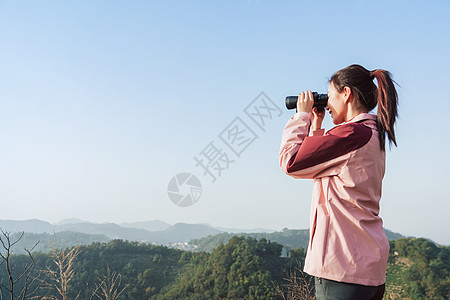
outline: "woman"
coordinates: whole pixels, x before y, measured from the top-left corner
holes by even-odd
[[[310,238],[305,261],[304,271],[315,277],[316,299],[382,299],[384,294],[389,244],[383,229],[382,220],[379,216],[379,205],[385,168],[385,141],[387,136],[389,143],[396,145],[394,126],[397,115],[397,93],[390,73],[380,69],[370,71],[359,65],[352,65],[334,73],[329,82],[327,110],[337,126],[325,133],[321,127],[325,112],[319,112],[313,108],[313,97],[311,91],[303,92],[298,96],[297,113],[288,121],[283,133],[279,157],[281,169],[287,174],[295,178],[308,178],[313,180],[314,184],[310,216]],[[370,113],[378,105],[377,116]],[[374,82],[375,78],[379,87]]]

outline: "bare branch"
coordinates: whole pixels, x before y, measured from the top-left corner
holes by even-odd
[[[56,267],[56,271],[47,266],[45,270],[40,271],[47,277],[50,282],[46,282],[43,284],[43,288],[55,290],[62,300],[66,300],[70,282],[74,276],[73,265],[75,259],[81,251],[80,246],[76,246],[70,249],[66,248],[58,248],[57,249],[55,245],[49,253],[52,258],[53,262]],[[75,299],[79,298],[80,292]],[[55,300],[58,297],[53,296]]]
[[[11,248],[21,240],[24,235],[24,232],[21,232],[20,236],[12,243],[10,244],[10,248]]]
[[[300,267],[300,263],[297,261],[298,266],[294,270],[284,271],[287,277],[284,278],[285,283],[281,285],[275,285],[275,289],[279,295],[283,300],[295,300],[299,299],[304,300],[315,300],[314,291],[314,283],[312,282],[312,278],[303,272]]]
[[[3,278],[0,284],[0,299],[4,299],[4,290],[10,295],[10,299],[31,299],[30,295],[34,292],[29,291],[30,286],[35,282],[35,278],[31,277],[31,273],[35,264],[35,261],[31,253],[39,242],[38,242],[29,250],[25,248],[25,252],[26,251],[31,262],[25,264],[23,267],[23,271],[16,276],[15,270],[15,266],[11,264],[12,247],[16,245],[24,236],[24,231],[16,238],[12,242],[10,232],[4,230],[0,228],[1,233],[0,240],[2,246],[5,252],[4,254],[0,253],[0,257],[4,260],[0,264],[1,266],[4,262],[7,271],[8,277],[8,286],[3,284]],[[24,281],[24,286],[20,292],[16,291],[15,288],[16,283],[21,282],[19,281]]]
[[[121,294],[122,294],[129,284],[128,284],[121,288],[121,278],[122,280],[121,274],[114,271],[112,273],[108,264],[106,274],[103,273],[101,276],[97,277],[98,282],[95,287],[90,299],[91,299],[95,296],[100,299],[110,300],[114,300],[118,299]]]

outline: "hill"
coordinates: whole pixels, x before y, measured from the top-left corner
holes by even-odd
[[[108,272],[108,268],[120,276],[119,286],[126,289],[119,299],[278,299],[280,295],[275,286],[286,287],[286,279],[292,279],[292,271],[299,267],[298,262],[302,263],[305,252],[302,248],[291,250],[289,257],[280,257],[282,245],[263,239],[258,240],[250,237],[234,236],[226,244],[222,243],[210,252],[191,252],[159,246],[116,240],[105,243],[96,243],[86,246],[80,246],[80,251],[73,261],[73,275],[68,292],[69,298],[74,298],[79,294],[81,299],[89,299],[92,293],[92,289],[101,277]],[[438,246],[425,239],[403,238],[390,242],[391,248],[388,265],[385,299],[450,299],[450,247]],[[53,269],[56,267],[52,257],[48,254],[35,253],[34,257],[35,261],[35,272],[31,275],[36,276],[39,270]],[[17,270],[21,270],[28,259],[27,255],[16,255],[10,258]],[[39,289],[36,296],[40,297],[56,295],[53,289]],[[8,277],[4,268],[0,268],[0,282],[8,282]],[[307,278],[305,274],[298,272],[297,279]],[[20,289],[22,283],[18,282],[16,287]],[[48,282],[49,278],[40,278]]]
[[[302,248],[307,248],[309,239],[309,229],[297,230],[284,228],[281,232],[263,233],[241,233],[237,234],[231,233],[221,233],[216,235],[204,237],[205,238],[191,240],[190,244],[191,244],[199,251],[203,251],[210,252],[217,247],[221,243],[225,244],[234,236],[238,235],[258,239],[264,238],[271,241],[281,244],[284,248],[284,255],[287,255],[291,249]],[[395,233],[389,230],[385,229],[385,233],[389,240],[395,240],[401,238],[405,237],[399,233]]]
[[[70,248],[79,245],[88,245],[96,242],[105,243],[111,240],[109,237],[99,234],[87,234],[76,232],[63,231],[52,234],[44,233],[24,233],[21,238],[22,233],[15,232],[11,236],[11,241],[18,241],[12,248],[12,252],[15,254],[26,254],[25,249],[30,249],[34,246],[34,252],[48,252],[53,248]]]
[[[450,299],[450,247],[446,246],[439,246],[426,239],[418,238],[402,238],[394,241],[390,241],[390,253],[387,272],[386,293],[387,299]]]
[[[196,253],[172,249],[162,246],[115,240],[105,243],[94,243],[88,246],[80,246],[78,255],[74,258],[72,268],[73,274],[67,296],[74,299],[78,294],[80,299],[89,299],[93,292],[92,288],[103,274],[107,274],[108,268],[120,275],[120,285],[127,288],[119,299],[215,299],[223,298],[232,299],[275,299],[275,291],[272,284],[281,280],[283,268],[290,268],[295,260],[280,257],[281,245],[264,240],[257,240],[250,238],[234,237],[227,244],[219,246],[216,250],[211,253],[200,252]],[[35,271],[32,275],[37,276],[37,270],[52,270],[56,268],[53,257],[48,254],[38,253],[34,255]],[[35,295],[39,298],[57,296],[57,291],[53,288],[47,289],[38,289]],[[20,271],[28,257],[24,255],[11,257],[13,265]],[[8,282],[8,276],[4,268],[0,268],[0,282]],[[51,277],[43,276],[47,273],[41,273],[41,279],[48,283],[52,283]],[[19,291],[24,286],[17,283],[16,287]]]

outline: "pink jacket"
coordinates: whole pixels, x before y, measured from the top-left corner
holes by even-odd
[[[301,112],[295,114],[287,123],[283,133],[279,156],[281,169],[287,174],[297,179],[302,178],[312,179],[314,184],[310,216],[310,238],[305,262],[304,271],[313,276],[344,282],[375,286],[385,283],[389,244],[382,226],[382,219],[378,216],[382,187],[382,181],[385,170],[385,152],[380,149],[375,115],[363,113],[346,123],[335,127],[324,134],[323,129],[309,133],[312,114]]]

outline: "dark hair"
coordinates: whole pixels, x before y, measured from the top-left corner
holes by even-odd
[[[370,71],[359,65],[354,64],[347,67],[334,73],[330,80],[338,92],[342,92],[345,86],[349,87],[359,104],[368,111],[373,110],[378,104],[377,117],[377,125],[379,136],[380,145],[381,149],[385,150],[385,139],[387,135],[390,144],[397,146],[394,129],[394,125],[398,114],[398,97],[392,77],[391,73],[382,69],[378,69]],[[378,86],[374,84],[374,79],[377,80]]]

